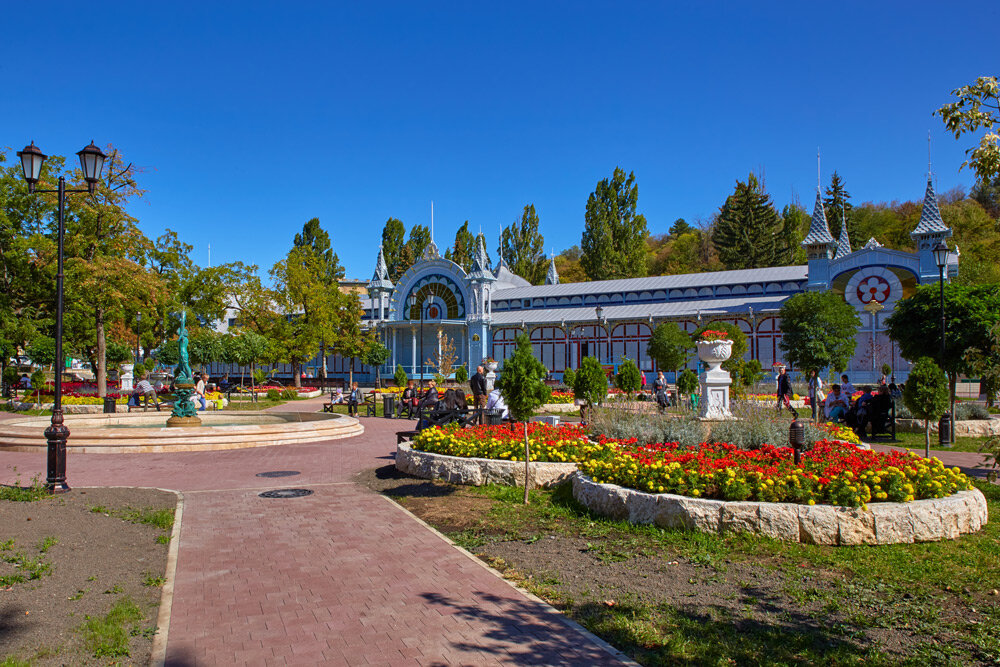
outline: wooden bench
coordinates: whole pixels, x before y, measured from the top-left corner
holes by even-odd
[[[396,432],[397,441],[397,445],[403,442],[407,442],[412,440],[420,431],[414,430],[408,430],[406,431],[402,431]]]

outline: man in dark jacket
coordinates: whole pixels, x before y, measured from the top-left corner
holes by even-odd
[[[474,400],[474,407],[479,410],[478,421],[480,424],[485,423],[485,415],[484,411],[486,407],[488,397],[487,384],[483,365],[478,365],[476,371],[470,380],[470,386]]]
[[[792,392],[789,379],[786,370],[786,366],[780,366],[777,381],[777,386],[776,393],[777,397],[776,410],[780,411],[782,405],[790,411],[794,412],[790,403]]]

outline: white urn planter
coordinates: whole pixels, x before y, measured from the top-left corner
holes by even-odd
[[[133,389],[134,373],[133,375],[134,364],[128,363],[124,363],[120,365],[120,377],[119,375],[120,384],[119,388],[121,392],[131,392]]]
[[[709,367],[699,377],[701,393],[700,398],[700,418],[721,420],[734,418],[730,410],[730,400],[729,391],[731,383],[731,377],[728,371],[721,368],[721,364],[731,357],[733,340],[696,341],[698,357]]]

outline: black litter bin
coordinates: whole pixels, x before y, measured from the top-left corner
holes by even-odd
[[[395,400],[395,396],[390,394],[386,395],[383,395],[383,416],[386,418],[394,418],[396,409]]]
[[[503,411],[499,409],[490,409],[486,411],[486,424],[490,426],[498,426],[502,424],[502,419]]]
[[[103,404],[103,413],[116,413],[116,399],[111,397],[105,397]]]

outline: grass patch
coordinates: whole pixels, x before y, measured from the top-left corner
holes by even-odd
[[[128,597],[118,601],[104,617],[93,618],[88,616],[86,621],[80,628],[87,650],[96,658],[112,657],[129,657],[129,635],[139,634],[141,630],[135,624],[143,620],[144,616],[138,605]]]
[[[31,667],[31,662],[29,661],[21,660],[13,656],[9,656],[0,661],[0,667]]]
[[[159,509],[150,507],[140,508],[127,507],[121,510],[113,511],[101,505],[95,505],[90,507],[91,512],[115,517],[131,523],[150,525],[168,531],[172,529],[174,521],[174,508]]]
[[[164,576],[155,576],[150,572],[144,572],[143,586],[150,587],[162,587],[166,581]]]
[[[945,449],[939,445],[936,433],[931,433],[931,450],[979,453],[988,438],[982,437],[957,437],[953,447]],[[894,447],[899,447],[916,450],[923,452],[925,446],[923,433],[904,433],[897,430],[896,443],[872,441],[872,444],[882,444]]]
[[[33,502],[51,497],[46,487],[40,480],[40,473],[33,476],[30,482],[27,486],[22,486],[20,476],[14,467],[15,476],[16,474],[14,485],[0,485],[0,500],[19,502]]]
[[[170,536],[167,534],[162,534],[157,536],[156,543],[161,544],[169,544],[170,540]]]
[[[51,564],[43,560],[41,552],[38,557],[31,558],[23,552],[14,550],[14,540],[10,539],[5,542],[0,543],[0,562],[7,563],[20,570],[13,574],[0,576],[0,587],[7,587],[17,584],[38,579],[47,574],[51,574]]]

